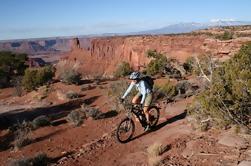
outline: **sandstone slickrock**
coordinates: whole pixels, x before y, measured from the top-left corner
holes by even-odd
[[[220,137],[218,143],[223,145],[232,147],[241,148],[247,147],[247,143],[245,139],[237,135],[229,134],[230,133],[226,133],[221,136]]]

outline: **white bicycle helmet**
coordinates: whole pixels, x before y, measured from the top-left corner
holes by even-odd
[[[141,72],[134,71],[136,72],[132,72],[129,78],[129,79],[134,80],[135,80],[139,79],[141,74],[139,73]]]

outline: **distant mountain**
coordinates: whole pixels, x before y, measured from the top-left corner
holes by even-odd
[[[129,33],[130,34],[136,35],[137,34],[150,34],[154,35],[159,34],[167,34],[186,33],[191,32],[193,31],[203,29],[215,27],[233,26],[244,25],[251,25],[251,22],[245,21],[226,21],[219,20],[215,21],[212,21],[208,23],[197,23],[193,22],[189,23],[184,23],[174,24],[158,29],[149,30],[145,31]]]

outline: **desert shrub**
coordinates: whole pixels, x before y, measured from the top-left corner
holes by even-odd
[[[49,162],[50,159],[49,158],[46,153],[40,153],[33,157],[27,158],[15,159],[11,161],[10,160],[9,166],[47,166]]]
[[[66,98],[70,99],[74,99],[79,97],[79,94],[76,92],[72,91],[68,91],[66,94]]]
[[[66,70],[65,72],[60,75],[60,80],[65,83],[68,84],[76,84],[78,85],[80,83],[81,79],[81,74],[73,70]]]
[[[209,122],[203,122],[205,123],[200,123],[200,131],[204,132],[208,130],[209,128]]]
[[[39,116],[32,121],[32,123],[33,129],[37,129],[37,128],[46,126],[50,125],[50,121],[48,117],[44,115],[40,115],[42,116]]]
[[[86,110],[85,112],[87,117],[90,117],[95,120],[99,119],[101,114],[103,113],[97,108],[91,108],[91,107],[87,109]]]
[[[160,143],[157,142],[153,144],[147,148],[148,157],[149,157],[148,161],[150,166],[157,166],[161,164],[162,162],[162,158],[159,156],[162,154],[166,151],[167,147],[168,146],[164,146]]]
[[[22,84],[22,76],[17,76],[15,79],[14,77],[12,81],[15,89],[14,94],[16,96],[20,96],[18,97],[22,96],[23,91]]]
[[[7,86],[9,81],[8,78],[8,76],[4,70],[0,68],[0,88],[3,88]]]
[[[224,31],[224,33],[220,35],[217,35],[216,38],[220,40],[228,40],[233,39],[233,33],[229,31]]]
[[[15,77],[23,75],[25,70],[28,66],[27,67],[26,62],[28,58],[27,54],[19,54],[5,51],[1,51],[0,54],[0,86],[5,87],[10,85],[10,81]]]
[[[118,65],[116,70],[114,74],[115,77],[123,77],[129,75],[132,71],[132,69],[129,63],[127,62],[123,62]]]
[[[75,126],[79,126],[83,123],[83,119],[79,111],[72,111],[67,115],[66,119],[68,122],[74,124]]]
[[[187,81],[179,81],[176,85],[176,90],[178,94],[185,94],[189,89],[192,90],[191,84]]]
[[[78,63],[80,62],[65,60],[61,60],[63,61],[59,61],[56,65],[56,78],[67,84],[79,84],[81,79],[81,74],[78,72],[80,64]]]
[[[29,91],[32,90],[33,90],[47,83],[52,80],[52,78],[54,74],[52,69],[51,66],[44,66],[46,67],[36,68],[29,68],[25,70],[25,74],[23,78],[22,83],[25,89]]]
[[[30,136],[31,130],[30,124],[25,121],[21,122],[23,123],[16,125],[18,126],[16,131],[14,132],[15,136],[14,145],[15,149],[19,149],[24,146],[30,144],[31,142]]]
[[[169,81],[164,84],[162,85],[157,85],[154,87],[155,97],[156,99],[153,100],[157,100],[163,98],[172,100],[174,96],[176,96],[178,92],[177,91],[175,86]]]
[[[212,79],[209,84],[207,89],[198,95],[195,100],[191,108],[190,113],[195,114],[202,116],[206,116],[210,117],[215,124],[223,126],[231,124],[241,124],[246,126],[250,125],[250,121],[251,111],[250,113],[251,105],[251,43],[247,43],[249,44],[244,45],[237,54],[235,54],[233,58],[219,65],[213,72]]]
[[[165,68],[167,64],[168,58],[167,60],[166,56],[160,53],[159,53],[155,50],[148,50],[147,52],[147,56],[148,58],[152,58],[152,59],[149,63],[146,68],[146,73],[149,75],[163,74]]]
[[[184,63],[183,62],[183,67],[185,70],[187,74],[193,73],[194,65],[195,67],[196,63],[194,57],[188,57]]]
[[[193,74],[194,74],[198,76],[202,76],[202,74],[206,74],[204,75],[209,76],[212,74],[212,70],[214,69],[218,62],[217,61],[213,61],[213,60],[211,55],[201,55],[199,56],[195,58],[194,59],[195,63],[194,61]],[[197,62],[195,59],[197,58]]]

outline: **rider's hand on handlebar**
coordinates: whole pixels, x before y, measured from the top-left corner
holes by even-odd
[[[122,98],[120,98],[120,102],[122,102],[123,104],[124,100],[123,98]]]

